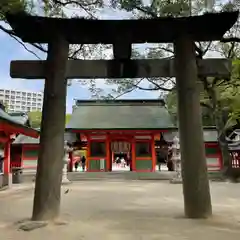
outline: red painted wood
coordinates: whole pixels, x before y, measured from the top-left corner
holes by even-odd
[[[21,133],[21,134],[35,138],[38,138],[39,137],[39,133],[35,130],[21,127],[14,126],[8,123],[4,122],[2,122],[1,125],[1,129],[8,133],[9,134],[17,133]]]
[[[6,142],[4,148],[4,174],[8,175],[10,172],[10,150],[11,142],[10,140]]]
[[[161,132],[166,132],[170,131],[168,129],[150,130],[133,130],[129,129],[123,130],[100,130],[102,129],[96,130],[84,130],[72,129],[71,132],[78,133],[86,133],[96,135],[98,135],[98,131],[101,136],[103,133],[107,134],[105,133],[115,134],[113,133],[120,134],[118,133],[122,134],[126,133],[127,134],[131,133],[135,135],[140,135],[156,133],[157,134]]]
[[[86,159],[86,171],[91,171],[89,169],[90,165],[89,160],[90,162],[90,140],[89,135],[86,135],[87,141],[87,147],[86,156],[87,154]]]
[[[0,137],[0,142],[2,143],[6,143],[8,140],[8,138],[6,137]]]
[[[106,142],[106,161],[107,171],[110,171],[111,169],[111,152],[110,147],[111,141],[109,135],[107,135]]]
[[[73,170],[73,163],[74,159],[73,156],[73,152],[69,152],[69,160],[70,158],[69,165],[69,171],[72,172]]]
[[[132,148],[132,158],[131,162],[132,166],[132,171],[136,171],[136,149],[135,140],[137,139],[133,138],[132,137],[131,146],[132,144],[131,150]]]
[[[152,148],[152,171],[155,172],[156,168],[156,157],[155,142],[154,135],[152,135],[151,150]]]

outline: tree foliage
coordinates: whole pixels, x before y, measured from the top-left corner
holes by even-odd
[[[32,111],[34,112],[29,112],[28,114],[30,122],[31,127],[34,128],[40,128],[41,126],[42,112],[38,111]],[[66,114],[66,124],[68,123],[71,117],[71,114]]]

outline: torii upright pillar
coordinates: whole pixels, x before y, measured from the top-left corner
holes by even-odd
[[[69,49],[69,44],[61,35],[57,35],[55,39],[50,43],[48,45],[48,52],[47,63],[45,72],[46,76],[44,92],[44,98],[41,127],[40,140],[40,146],[37,170],[36,183],[35,188],[34,203],[32,219],[35,220],[45,220],[52,219],[58,216],[60,208],[61,187],[64,149],[64,136],[65,126],[66,104],[67,84],[67,80],[65,76]]]
[[[212,213],[208,176],[203,136],[202,121],[200,105],[200,91],[198,83],[197,61],[195,51],[195,44],[190,35],[182,35],[177,38],[174,45],[175,49],[175,63],[178,106],[179,125],[180,143],[183,185],[185,214],[187,217],[194,218],[202,218],[210,216]]]

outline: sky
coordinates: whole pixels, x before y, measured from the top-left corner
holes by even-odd
[[[44,80],[33,80],[15,79],[11,79],[9,72],[10,70],[10,62],[13,60],[38,60],[35,56],[24,49],[24,47],[15,40],[5,33],[0,30],[0,88],[19,90],[34,91],[44,91]],[[91,94],[87,85],[83,85],[76,80],[74,80],[68,88],[67,95],[67,112],[71,114],[72,108],[73,103],[74,105],[74,99],[91,99]],[[118,19],[131,17],[129,13],[116,11],[108,9],[104,9],[97,14],[103,19]],[[135,91],[130,93],[123,96],[122,98],[137,98],[141,99],[156,98],[160,95],[156,92],[139,91]],[[105,84],[103,79],[99,79],[97,82],[97,86],[109,92],[113,87]],[[43,54],[27,44],[27,47],[35,52],[39,56],[44,59],[46,58]]]

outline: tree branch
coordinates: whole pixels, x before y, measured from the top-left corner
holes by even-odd
[[[222,38],[220,41],[220,42],[225,43],[233,42],[240,43],[240,38],[236,37],[229,37],[227,38]]]
[[[40,60],[41,58],[33,51],[28,48],[27,47],[22,41],[18,39],[19,38],[15,35],[14,31],[10,30],[9,30],[5,28],[1,25],[0,24],[0,29],[4,32],[6,33],[20,44],[24,47],[25,50],[32,54],[37,58]]]

